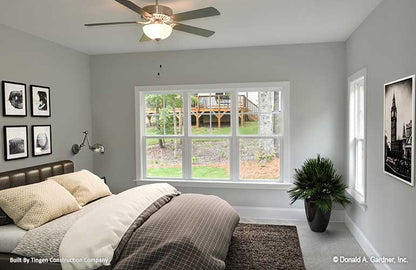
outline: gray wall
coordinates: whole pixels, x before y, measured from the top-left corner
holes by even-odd
[[[6,80],[27,83],[28,107],[28,117],[3,117],[2,112],[0,118],[0,171],[4,171],[64,159],[70,159],[74,161],[77,168],[83,168],[92,169],[93,165],[92,154],[85,151],[74,157],[70,152],[71,144],[81,142],[83,130],[91,130],[91,91],[89,65],[89,56],[11,28],[0,24],[0,80]],[[32,157],[31,143],[29,143],[29,158],[20,160],[4,161],[3,130],[3,125],[28,125],[30,140],[31,132],[31,125],[52,124],[53,154],[48,156]],[[45,85],[51,87],[51,102],[52,118],[35,118],[30,116],[29,84]],[[0,110],[3,106],[0,101]]]
[[[363,232],[368,239],[382,255],[391,256],[399,255],[408,257],[411,261],[409,265],[393,265],[392,269],[416,269],[415,255],[416,251],[416,188],[412,187],[390,177],[383,173],[383,84],[416,73],[416,15],[416,1],[412,0],[384,0],[372,13],[347,42],[347,71],[349,75],[366,66],[368,71],[367,134],[367,186],[368,210],[364,211],[355,204],[346,212]]]
[[[107,176],[112,190],[118,192],[134,186],[135,170],[135,123],[134,86],[149,85],[195,84],[254,82],[273,81],[291,81],[291,121],[290,125],[291,143],[291,165],[292,169],[301,165],[304,159],[320,153],[333,159],[341,173],[343,173],[345,145],[345,82],[345,43],[327,43],[320,44],[258,47],[165,52],[124,54],[92,56],[91,61],[93,108],[93,121],[94,141],[103,143],[107,148],[105,156],[94,156],[94,168],[99,174]],[[281,190],[254,190],[182,188],[183,191],[216,194],[227,200],[232,204],[240,206],[287,207],[288,203],[286,192]],[[161,78],[156,77],[160,63],[164,66]]]

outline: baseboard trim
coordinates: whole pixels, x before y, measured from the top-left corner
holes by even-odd
[[[304,209],[296,208],[279,208],[259,207],[233,206],[236,210],[240,216],[242,222],[251,223],[274,223],[277,221],[307,221]],[[344,222],[345,214],[345,210],[332,210],[330,222]]]
[[[346,226],[357,241],[367,256],[371,256],[380,257],[380,254],[376,249],[366,237],[362,231],[359,228],[346,213],[345,215],[345,224]],[[391,270],[390,266],[386,264],[373,264],[377,270]]]

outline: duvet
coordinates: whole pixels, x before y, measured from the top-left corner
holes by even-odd
[[[192,194],[180,194],[175,188],[167,184],[154,184],[137,187],[116,195],[104,198],[74,213],[57,219],[27,233],[13,253],[26,257],[47,258],[61,264],[63,270],[94,269],[106,270],[115,269],[119,270],[146,269],[200,269],[219,270],[225,268],[225,260],[233,232],[239,220],[237,213],[227,202],[215,196]]]

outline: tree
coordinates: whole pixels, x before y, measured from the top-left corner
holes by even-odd
[[[177,135],[178,133],[178,116],[181,112],[177,112],[177,108],[182,108],[183,101],[182,100],[182,96],[177,94],[167,94],[165,95],[146,95],[146,101],[147,107],[155,110],[156,116],[156,124],[157,134],[160,135],[172,134]],[[159,147],[164,149],[165,145],[165,141],[163,139],[159,139]],[[174,143],[174,147],[175,155],[176,157],[177,141],[175,138]]]
[[[274,92],[268,91],[260,91],[259,102],[259,108],[260,112],[266,113],[268,114],[260,114],[259,121],[259,135],[272,135],[274,130],[274,125],[273,121],[277,121],[271,114],[272,108],[272,104],[273,96]],[[276,149],[274,139],[271,144],[269,139],[264,140],[263,138],[261,145],[261,149],[264,151],[259,155],[263,157],[268,157],[275,156]]]
[[[275,134],[279,134],[280,130],[280,115],[274,115],[273,120],[273,133]],[[280,113],[280,105],[279,107],[280,101],[280,96],[278,91],[275,91],[273,97],[274,109]],[[277,147],[279,147],[279,139],[275,138],[274,141],[274,145]]]

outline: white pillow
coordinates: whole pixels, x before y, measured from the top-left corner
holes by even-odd
[[[87,170],[82,170],[77,172],[61,175],[51,177],[50,179],[55,181],[61,185],[72,194],[81,206],[83,206],[89,202],[112,194],[109,189],[107,185],[97,176]]]
[[[23,229],[28,230],[36,228],[51,220],[78,210],[81,208],[74,197],[64,188],[60,185],[53,181],[48,180],[43,182],[1,190],[0,193],[0,208],[13,220],[15,224]]]

